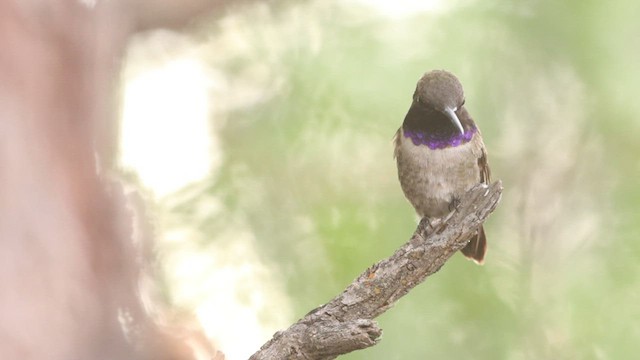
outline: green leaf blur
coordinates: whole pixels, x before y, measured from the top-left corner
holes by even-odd
[[[493,177],[504,181],[503,201],[486,226],[489,248],[485,266],[479,267],[458,255],[379,319],[384,332],[380,345],[343,357],[347,359],[632,359],[640,339],[640,241],[636,241],[640,230],[640,146],[638,142],[640,102],[635,99],[640,78],[640,22],[636,21],[640,6],[632,1],[550,1],[520,2],[498,1],[460,1],[444,4],[442,9],[391,16],[358,2],[314,1],[255,5],[237,9],[224,20],[214,20],[199,33],[207,63],[228,75],[231,90],[239,99],[256,98],[224,112],[225,121],[218,124],[224,160],[218,172],[204,184],[196,184],[165,204],[180,222],[194,224],[208,240],[230,223],[244,225],[254,234],[260,258],[283,277],[295,319],[334,296],[369,265],[390,254],[412,234],[418,220],[398,187],[391,139],[407,111],[417,79],[430,69],[446,69],[457,75],[465,87],[468,109],[483,131]],[[213,216],[193,209],[208,198],[219,198],[225,210]],[[225,45],[232,34],[244,47]]]

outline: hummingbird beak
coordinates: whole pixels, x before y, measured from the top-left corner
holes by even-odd
[[[444,113],[455,126],[457,127],[461,134],[464,134],[464,130],[462,126],[460,121],[454,111],[458,109],[456,108],[452,109],[448,107],[444,108]]]

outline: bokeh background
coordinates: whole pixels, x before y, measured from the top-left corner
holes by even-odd
[[[232,360],[245,359],[276,332],[334,296],[368,266],[391,253],[410,237],[418,221],[397,182],[391,138],[405,116],[417,78],[430,69],[446,69],[458,75],[465,88],[468,109],[483,131],[494,179],[502,179],[505,189],[501,204],[485,226],[490,244],[485,266],[479,267],[456,254],[443,268],[378,319],[385,333],[379,346],[347,355],[344,359],[632,359],[637,352],[640,330],[640,194],[639,129],[640,7],[632,1],[453,1],[313,0],[258,2],[232,8],[225,16],[201,21],[189,34],[158,31],[138,36],[130,45],[123,74],[119,169],[147,198],[158,243],[156,250],[162,296],[176,308],[195,313],[210,339]]]

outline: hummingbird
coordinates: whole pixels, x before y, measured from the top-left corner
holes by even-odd
[[[487,154],[480,131],[465,108],[465,98],[463,88],[456,76],[444,70],[434,70],[423,75],[417,83],[411,105],[401,126],[396,133],[394,143],[395,147],[394,154],[397,163],[398,175],[403,192],[419,216],[431,219],[443,217],[455,209],[461,196],[478,183],[490,183],[490,171],[487,161]],[[487,244],[484,230],[482,226],[461,251],[464,255],[479,264],[483,263]]]

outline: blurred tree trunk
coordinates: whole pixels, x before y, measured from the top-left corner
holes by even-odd
[[[132,239],[133,220],[121,188],[105,180],[115,152],[117,127],[114,118],[114,86],[118,77],[119,64],[129,36],[137,29],[179,25],[207,8],[221,9],[224,2],[199,0],[178,1],[24,0],[3,0],[0,6],[0,187],[0,359],[190,359],[190,351],[175,335],[166,336],[147,316],[140,302],[138,286],[144,262],[144,252]],[[127,335],[123,330],[122,322],[127,324]]]

